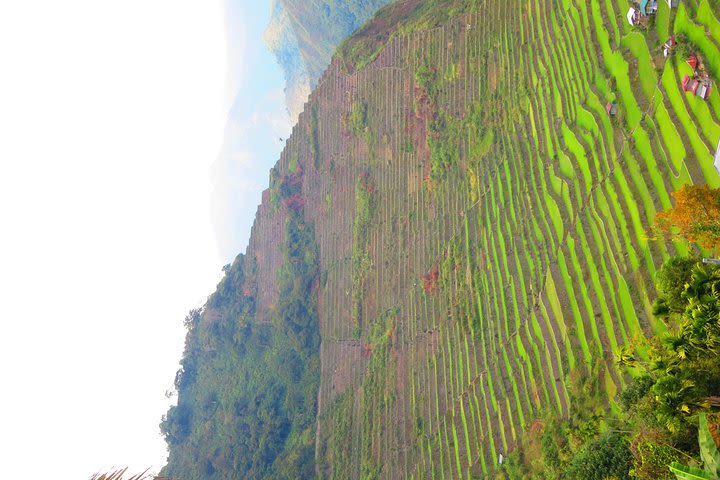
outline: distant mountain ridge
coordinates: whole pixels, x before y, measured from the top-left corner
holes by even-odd
[[[273,0],[271,20],[265,32],[264,40],[268,48],[273,52],[284,71],[286,80],[286,104],[291,117],[295,121],[310,93],[330,61],[335,48],[349,35],[364,23],[390,0]]]

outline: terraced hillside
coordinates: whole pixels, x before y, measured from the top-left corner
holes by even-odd
[[[718,22],[708,2],[683,2],[675,12],[662,4],[653,27],[637,31],[624,22],[626,1],[487,1],[476,12],[454,18],[433,29],[396,36],[367,68],[349,77],[342,73],[340,61],[334,62],[320,83],[278,169],[295,153],[307,169],[304,192],[308,205],[327,205],[320,211],[307,211],[316,228],[322,270],[328,274],[321,296],[322,378],[319,399],[319,457],[322,472],[329,477],[460,478],[489,473],[500,453],[510,451],[531,420],[547,407],[563,414],[573,407],[566,384],[573,369],[586,370],[599,361],[609,399],[626,381],[613,363],[613,351],[658,328],[649,312],[652,276],[662,260],[682,246],[647,241],[645,232],[657,210],[670,207],[669,192],[685,182],[720,183],[711,161],[720,133],[720,94],[706,102],[683,94],[679,80],[689,69],[681,59],[664,60],[658,47],[673,31],[685,33],[702,50],[714,78],[720,78]],[[375,198],[365,239],[353,238],[357,191],[366,184]],[[349,120],[356,104],[367,110],[365,125],[353,132]],[[314,161],[306,133],[317,119],[317,157]],[[359,269],[354,261],[360,251],[368,255],[371,266]],[[619,116],[611,119],[604,109],[607,102],[618,102]],[[427,279],[437,271],[437,288],[422,288]]]
[[[574,408],[573,378],[598,374],[608,400],[629,380],[614,364],[614,351],[664,327],[650,315],[654,272],[666,257],[686,251],[685,245],[648,240],[646,232],[656,211],[670,207],[670,193],[685,182],[720,184],[712,163],[720,132],[720,92],[714,92],[707,102],[684,93],[679,81],[690,69],[678,55],[665,60],[660,46],[674,32],[685,34],[701,53],[711,76],[720,80],[720,16],[712,1],[683,0],[673,11],[662,1],[655,19],[643,30],[626,23],[627,0],[483,0],[472,6],[441,7],[446,19],[430,9],[419,24],[405,22],[366,67],[354,72],[343,59],[335,58],[312,95],[272,175],[275,185],[261,209],[247,256],[257,268],[257,278],[271,278],[279,259],[268,246],[274,239],[257,235],[294,206],[276,202],[283,179],[301,172],[303,215],[314,228],[319,254],[318,302],[321,369],[316,440],[317,471],[321,478],[482,478],[495,470],[499,454],[510,452],[543,412],[565,415]],[[259,287],[270,310],[277,296],[270,280]],[[406,1],[394,13],[405,17],[419,2]],[[618,115],[609,117],[605,105],[617,102]],[[376,38],[373,33],[353,41],[364,42]]]

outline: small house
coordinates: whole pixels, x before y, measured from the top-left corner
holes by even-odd
[[[658,4],[657,0],[640,0],[640,13],[643,15],[648,15],[656,13],[658,9]]]
[[[679,3],[679,0],[666,0],[669,7],[672,8],[677,8]]]
[[[706,100],[710,95],[712,87],[712,83],[705,81],[701,81],[695,93],[696,96],[704,100]]]
[[[676,36],[671,36],[663,45],[663,53],[664,57],[668,57],[670,53],[670,52],[677,44],[675,37]]]
[[[689,92],[695,94],[699,85],[699,80],[692,78],[688,75],[685,75],[682,80],[682,87],[685,92]]]
[[[688,75],[685,75],[682,80],[682,87],[685,92],[689,92],[698,97],[705,100],[709,97],[712,89],[712,83],[707,79],[700,79],[693,77],[692,78]]]
[[[639,19],[639,13],[636,9],[631,7],[628,11],[626,17],[631,26],[634,26]]]
[[[714,164],[715,168],[718,172],[720,175],[720,140],[719,138],[717,148],[714,159]]]
[[[610,102],[612,103],[607,103],[606,108],[607,113],[611,116],[615,116],[617,114],[618,108],[617,104]]]
[[[689,66],[693,69],[693,71],[697,70],[697,69],[699,62],[697,55],[693,54],[691,54],[687,59],[686,61]]]

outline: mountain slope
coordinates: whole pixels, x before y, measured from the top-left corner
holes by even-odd
[[[286,81],[286,102],[292,119],[296,119],[307,99],[308,95],[327,66],[336,47],[342,40],[365,22],[381,7],[390,0],[313,0],[309,1],[289,0],[273,0],[271,21],[264,35],[265,43],[274,54],[285,73]]]
[[[614,352],[661,329],[650,313],[654,270],[671,254],[684,252],[684,245],[648,240],[645,233],[656,211],[670,205],[669,192],[684,182],[720,184],[710,154],[720,135],[720,104],[684,95],[677,85],[689,67],[679,58],[651,57],[650,46],[674,29],[695,36],[713,77],[720,78],[715,41],[704,36],[704,20],[683,5],[671,13],[663,3],[653,27],[639,33],[606,14],[614,2],[567,0],[451,2],[420,3],[409,0],[392,6],[344,45],[345,58],[336,57],[318,83],[271,176],[243,262],[244,281],[220,290],[253,297],[252,320],[239,308],[227,309],[221,318],[235,329],[247,323],[275,331],[272,341],[229,344],[225,334],[216,355],[236,355],[236,349],[275,348],[276,355],[292,344],[298,358],[282,362],[272,357],[224,370],[204,353],[206,386],[229,392],[207,413],[186,416],[181,442],[171,440],[168,472],[210,471],[215,477],[191,473],[184,478],[282,478],[287,469],[324,478],[484,478],[497,470],[498,457],[515,449],[528,430],[542,430],[542,419],[575,415],[590,395],[601,413],[628,379],[614,361]],[[268,370],[265,381],[284,385],[274,396],[284,407],[257,415],[269,425],[277,418],[292,423],[285,437],[267,437],[259,449],[241,455],[262,455],[271,440],[277,442],[271,456],[247,467],[217,450],[238,448],[234,438],[219,436],[216,429],[237,422],[236,395],[228,386],[243,385],[235,371]],[[298,383],[319,386],[316,396],[304,396],[296,415],[286,393]],[[310,274],[288,295],[282,273],[301,263]],[[203,398],[197,389],[179,384],[179,400],[199,411]],[[292,380],[283,370],[297,364],[308,380]],[[610,118],[605,108],[608,102],[617,103],[619,115]],[[313,474],[308,474],[306,456],[313,445]],[[320,345],[297,340],[312,337],[318,332]],[[319,381],[309,378],[319,359]],[[308,412],[317,414],[309,430]]]

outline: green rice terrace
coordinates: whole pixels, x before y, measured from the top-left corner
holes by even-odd
[[[664,333],[667,325],[653,314],[656,273],[668,258],[689,253],[697,248],[680,239],[654,239],[651,230],[656,214],[673,206],[671,193],[688,183],[720,187],[713,161],[720,137],[720,6],[716,0],[680,0],[673,9],[663,0],[643,24],[629,25],[627,0],[498,0],[422,2],[407,0],[389,6],[341,47],[311,97],[271,176],[271,184],[259,209],[248,250],[231,268],[237,298],[226,305],[253,304],[244,310],[220,305],[217,293],[196,324],[211,333],[222,331],[212,322],[249,322],[274,328],[293,346],[300,328],[281,329],[289,297],[299,291],[314,319],[302,328],[317,328],[319,345],[306,339],[298,345],[312,345],[307,362],[319,354],[319,379],[307,377],[304,397],[316,419],[287,429],[278,457],[300,462],[288,445],[303,445],[314,477],[340,479],[412,479],[515,478],[508,466],[546,457],[551,449],[537,440],[561,419],[591,439],[610,428],[610,418],[623,414],[618,394],[632,387],[640,369],[618,366],[617,353],[632,349],[640,363],[649,359],[648,338]],[[177,426],[171,410],[164,430],[176,433],[167,473],[180,475],[178,455],[195,455],[201,473],[186,478],[231,478],[223,469],[246,468],[237,478],[296,478],[262,462],[238,463],[239,454],[190,444],[193,437],[220,431],[237,410],[232,392],[222,391],[208,407]],[[693,51],[700,59],[712,90],[706,100],[683,90],[682,79],[694,71],[676,50]],[[222,371],[212,340],[198,340],[199,369]],[[300,291],[277,278],[298,262],[312,264]],[[179,407],[191,404],[214,387],[201,387],[180,387]],[[592,478],[560,474],[545,465],[545,478]],[[679,43],[664,57],[663,44],[674,34]],[[304,253],[298,249],[298,231],[305,236]],[[567,460],[558,446],[558,466]]]

